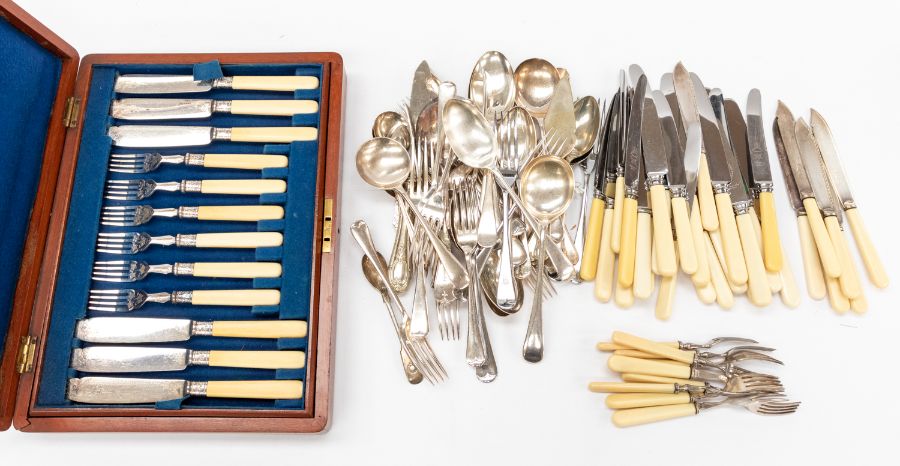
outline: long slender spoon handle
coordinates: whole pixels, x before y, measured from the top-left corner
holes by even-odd
[[[481,327],[479,324],[479,312],[481,296],[478,289],[479,282],[475,258],[470,255],[467,259],[468,272],[471,278],[470,283],[467,289],[468,294],[467,298],[468,302],[467,325],[466,358],[467,364],[474,367],[484,364],[487,357],[484,343],[485,339],[481,332]]]
[[[497,281],[496,298],[498,305],[505,308],[511,308],[516,299],[515,287],[511,253],[511,234],[509,226],[509,220],[510,212],[508,195],[504,192],[502,196],[503,218],[503,224],[502,241],[500,251],[500,258]]]
[[[391,283],[392,288],[397,292],[401,292],[406,290],[409,284],[411,276],[411,269],[409,261],[409,235],[404,223],[400,209],[404,208],[403,203],[398,200],[396,204],[398,216],[397,228],[389,262],[389,267]]]
[[[470,277],[468,277],[464,267],[439,238],[428,223],[417,209],[414,207],[409,209],[414,215],[418,224],[425,233],[432,245],[437,256],[454,285],[456,289],[460,290],[469,285]],[[407,193],[401,189],[394,189],[394,192],[409,206],[415,205],[409,197]],[[477,278],[471,277],[473,281]]]
[[[543,356],[542,310],[542,305],[543,295],[542,290],[545,272],[544,265],[545,251],[543,247],[546,235],[546,228],[545,226],[540,229],[538,244],[538,261],[537,261],[535,293],[533,299],[532,311],[530,316],[523,348],[523,356],[526,361],[535,363],[541,361]]]

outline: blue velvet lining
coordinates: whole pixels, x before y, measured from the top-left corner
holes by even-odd
[[[4,18],[0,18],[0,187],[4,191],[0,200],[0,349],[5,344],[15,289],[19,274],[25,238],[40,176],[49,120],[59,83],[61,68],[61,60],[7,22]]]
[[[97,406],[72,403],[65,398],[68,377],[91,375],[74,372],[69,366],[72,348],[90,345],[73,338],[75,325],[79,318],[113,315],[109,313],[86,311],[87,296],[91,288],[118,288],[115,283],[91,282],[90,277],[93,260],[141,260],[151,263],[238,261],[282,261],[283,277],[251,280],[194,278],[153,275],[142,281],[120,286],[156,291],[245,288],[281,288],[281,305],[254,308],[149,304],[131,313],[120,313],[115,316],[188,318],[196,320],[307,319],[310,311],[315,202],[318,160],[317,141],[266,145],[254,143],[219,142],[203,147],[139,150],[113,147],[106,133],[109,126],[131,124],[205,125],[221,127],[319,125],[319,114],[293,118],[216,114],[210,119],[156,122],[120,121],[108,117],[116,75],[130,73],[215,75],[220,68],[227,75],[307,75],[321,77],[321,64],[221,65],[215,62],[198,65],[95,65],[83,120],[81,144],[59,270],[36,405],[40,407]],[[204,205],[273,204],[285,206],[285,219],[259,222],[215,222],[157,218],[139,227],[99,227],[98,221],[103,204],[135,204],[101,200],[106,177],[113,179],[152,178],[158,181],[189,179],[286,178],[288,192],[256,197],[159,192],[141,202],[157,207]],[[96,234],[100,231],[142,231],[154,235],[189,233],[253,231],[284,231],[283,246],[256,250],[179,248],[155,246],[135,256],[118,256],[94,252]],[[289,155],[289,167],[262,171],[209,169],[167,165],[148,175],[106,173],[109,154],[142,152],[181,153],[264,153]],[[125,374],[121,376],[153,378],[183,378],[193,380],[305,379],[305,370],[278,371],[194,366],[180,372]],[[153,345],[195,349],[250,350],[306,349],[307,338],[277,340],[195,337],[189,341]],[[265,409],[303,409],[305,400],[245,400],[192,397],[155,404],[157,409],[222,408]],[[320,98],[320,91],[301,91],[294,94],[218,89],[203,94],[158,96],[177,98],[250,99]]]

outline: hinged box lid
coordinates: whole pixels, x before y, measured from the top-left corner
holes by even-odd
[[[0,429],[5,430],[10,426],[15,403],[19,374],[31,370],[36,340],[27,334],[35,295],[35,291],[49,223],[50,213],[67,128],[72,126],[77,110],[75,101],[67,108],[67,102],[72,97],[79,60],[75,49],[10,0],[0,0],[0,187],[3,191],[0,203],[0,341],[3,349],[0,367]]]

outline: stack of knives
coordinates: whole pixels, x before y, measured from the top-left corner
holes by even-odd
[[[867,303],[848,243],[843,233],[845,216],[848,222],[871,283],[880,288],[886,288],[889,280],[860,215],[838,156],[830,128],[820,113],[811,109],[809,125],[802,117],[795,120],[791,112],[784,103],[779,102],[773,132],[777,151],[790,202],[797,216],[808,293],[813,299],[820,300],[827,295],[831,306],[836,312],[844,313],[850,310],[861,314],[867,310]]]
[[[184,371],[188,366],[204,366],[261,369],[304,369],[306,356],[304,351],[227,351],[148,346],[121,345],[186,341],[195,336],[271,339],[307,337],[307,322],[295,320],[197,322],[184,319],[96,317],[96,313],[136,311],[148,303],[163,303],[222,306],[279,306],[280,290],[247,288],[160,292],[148,292],[136,289],[95,289],[90,292],[88,311],[95,312],[77,324],[76,338],[89,345],[72,350],[71,368],[87,374]],[[261,196],[286,192],[287,180],[263,178],[262,170],[287,167],[285,155],[255,154],[185,154],[163,155],[155,153],[111,154],[108,171],[117,178],[108,180],[104,198],[112,202],[102,210],[101,225],[118,229],[140,226],[157,217],[235,222],[283,219],[285,210],[279,205],[260,205]],[[284,116],[319,112],[316,100],[226,100],[168,98],[124,98],[112,101],[110,115],[120,123],[107,131],[114,147],[164,148],[206,145],[218,140],[257,143],[285,143],[316,140],[316,128],[291,126],[232,128],[200,126],[130,124],[130,120],[163,120],[208,119],[217,111],[245,115]],[[191,381],[180,379],[92,377],[69,378],[67,397],[74,402],[107,404],[159,402],[193,396],[270,399],[301,399],[304,386],[300,380],[243,380]],[[154,264],[141,260],[105,260],[94,262],[93,279],[98,282],[130,283],[146,279],[151,274],[235,279],[280,278],[280,262],[202,262]],[[97,239],[99,255],[138,255],[156,245],[217,249],[251,249],[282,246],[281,232],[244,232],[225,227],[226,232],[154,236],[136,231],[102,231]],[[123,75],[116,78],[115,91],[119,94],[182,94],[228,88],[243,91],[291,92],[318,88],[318,78],[306,76],[237,76],[205,81],[194,80],[192,76],[154,75]],[[209,205],[162,208],[142,203],[158,191],[198,194],[202,198],[215,195],[258,196],[247,205]],[[216,169],[231,169],[253,174],[246,179],[165,180],[167,168],[175,164],[214,174]]]
[[[594,176],[594,191],[580,271],[582,281],[595,280],[595,295],[602,303],[612,300],[622,307],[630,307],[636,299],[647,299],[654,293],[656,275],[661,277],[655,315],[660,319],[670,318],[677,270],[689,275],[700,300],[706,304],[716,303],[726,309],[733,307],[735,295],[746,294],[750,303],[760,307],[769,305],[777,292],[788,307],[798,307],[800,298],[793,274],[782,250],[774,203],[774,188],[765,137],[760,91],[753,89],[746,100],[746,119],[736,101],[724,97],[718,88],[709,89],[679,62],[672,73],[663,74],[658,91],[651,89],[646,75],[637,64],[620,73],[618,92],[612,98],[598,143],[600,156]],[[824,120],[814,112],[815,137],[807,128],[805,155],[803,138],[795,136],[794,120],[782,105],[775,129],[778,148],[785,174],[788,193],[799,216],[804,216],[818,198],[841,199],[873,282],[881,288],[888,282],[849,196]],[[826,278],[810,285],[811,296],[821,299],[826,288],[857,300],[855,308],[861,312],[866,308],[845,243],[831,239],[840,233],[840,214],[832,202],[818,202],[826,219],[812,228],[820,255],[811,257],[807,246],[803,252],[808,284],[814,271],[827,266]],[[803,165],[823,158],[828,176],[817,162],[815,169],[803,169]]]

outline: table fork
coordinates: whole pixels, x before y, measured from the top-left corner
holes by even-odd
[[[139,253],[147,249],[152,245],[205,248],[248,248],[277,247],[282,245],[283,235],[279,232],[253,232],[182,234],[159,236],[154,236],[141,232],[100,232],[97,238],[97,252],[122,255]]]
[[[111,200],[133,201],[142,200],[148,198],[158,191],[189,193],[242,195],[258,195],[270,193],[282,193],[286,191],[286,181],[277,179],[252,179],[194,180],[187,180],[168,182],[158,182],[148,179],[134,179],[130,180],[108,180],[104,198]]]
[[[704,410],[729,404],[740,406],[751,412],[762,415],[782,415],[794,413],[799,408],[800,402],[790,401],[779,394],[762,394],[758,395],[738,396],[728,396],[713,400],[701,400],[679,404],[623,409],[615,411],[612,416],[613,423],[619,427],[627,427],[694,415]]]
[[[173,274],[177,276],[186,276],[220,278],[250,278],[277,277],[281,276],[281,264],[274,262],[207,262],[163,264],[152,264],[142,261],[130,261],[118,260],[116,261],[95,261],[92,276],[92,280],[114,282],[133,282],[142,280],[152,273],[161,274]]]
[[[144,224],[156,217],[225,221],[255,221],[282,219],[284,215],[284,210],[281,206],[271,205],[204,206],[183,206],[175,208],[157,208],[147,205],[138,205],[134,206],[107,206],[103,207],[100,224],[110,226],[136,226]]]
[[[137,310],[147,303],[165,303],[199,305],[238,306],[272,306],[280,303],[280,291],[272,289],[202,290],[149,293],[143,290],[131,289],[96,289],[90,291],[88,305],[88,309],[94,311],[117,312],[127,312]]]
[[[137,154],[111,154],[108,169],[112,172],[139,174],[149,173],[155,171],[163,164],[197,166],[207,168],[243,169],[247,170],[262,170],[268,168],[282,168],[288,165],[287,157],[283,155],[253,154],[201,154],[191,153],[172,155],[164,155],[157,153],[141,153]]]

